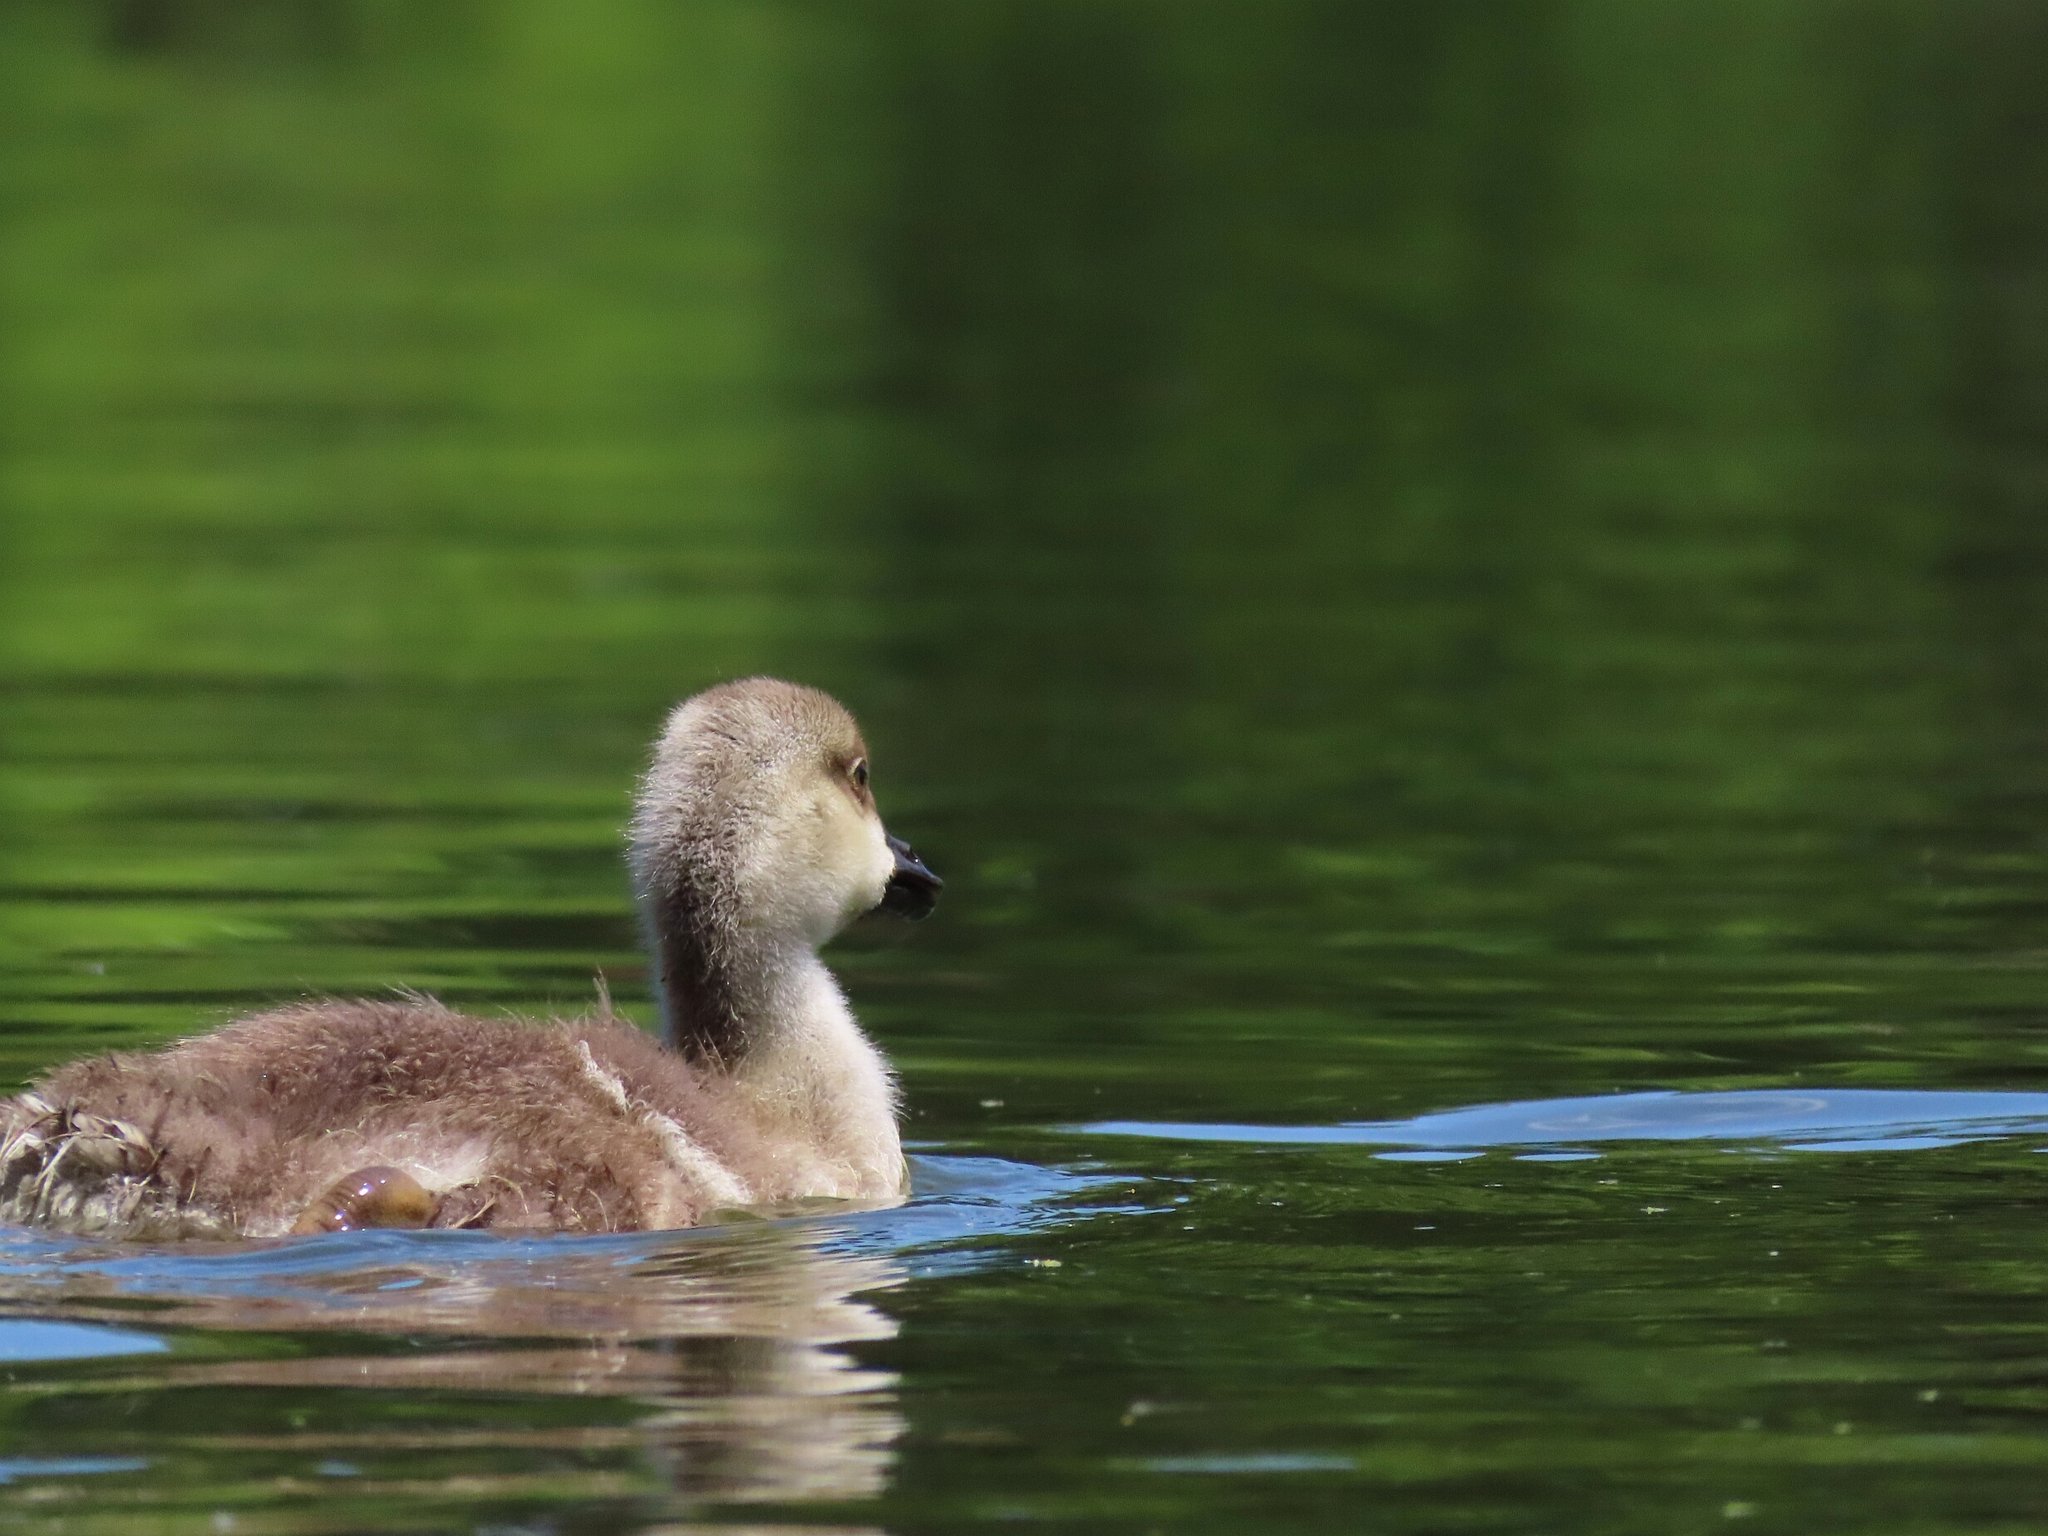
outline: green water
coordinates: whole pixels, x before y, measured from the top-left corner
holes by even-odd
[[[597,1245],[377,1236],[226,1253],[126,1252],[0,1235],[0,1523],[34,1532],[663,1529],[2016,1532],[2048,1524],[2048,1117],[1972,1127],[1965,1090],[2048,1091],[2048,17],[2029,4],[1011,0],[593,4],[0,0],[0,1081],[83,1051],[165,1040],[280,997],[411,986],[481,1011],[582,1007],[596,971],[647,1016],[617,834],[646,741],[667,704],[718,677],[769,670],[832,688],[863,716],[884,813],[949,879],[932,923],[854,933],[835,952],[850,994],[903,1073],[921,1193],[905,1210]],[[1557,1131],[1445,1141],[1313,1130],[1486,1105],[1619,1094],[1907,1090],[1915,1133],[1830,1137],[1762,1112],[1780,1099],[1636,1100],[1662,1129],[1605,1142]]]

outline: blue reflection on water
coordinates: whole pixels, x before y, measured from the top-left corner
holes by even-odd
[[[41,1361],[87,1359],[160,1352],[167,1347],[164,1341],[151,1334],[101,1325],[17,1318],[0,1318],[0,1361],[11,1364]],[[0,1483],[8,1480],[6,1469],[11,1463],[0,1462]]]
[[[8,1484],[24,1478],[83,1475],[95,1475],[142,1470],[152,1465],[148,1459],[123,1457],[82,1457],[78,1458],[28,1458],[0,1459],[0,1484]]]
[[[1542,1159],[1595,1155],[1575,1150],[1587,1144],[1644,1141],[1730,1141],[1808,1152],[1898,1151],[1950,1146],[1996,1138],[2048,1136],[2048,1094],[2016,1092],[1831,1089],[1686,1093],[1670,1091],[1501,1103],[1436,1112],[1405,1120],[1310,1126],[1109,1121],[1077,1128],[1085,1133],[1190,1141],[1384,1146],[1428,1151],[1387,1152],[1388,1158],[1473,1154],[1488,1149],[1531,1148]]]
[[[147,1245],[73,1238],[20,1228],[0,1228],[0,1304],[59,1302],[88,1284],[98,1293],[162,1299],[249,1298],[290,1306],[298,1325],[362,1313],[371,1301],[419,1290],[473,1294],[493,1286],[604,1288],[605,1274],[689,1264],[693,1258],[730,1263],[797,1250],[830,1261],[886,1260],[891,1283],[969,1269],[994,1260],[974,1239],[1018,1235],[1101,1210],[1126,1181],[990,1157],[913,1156],[913,1201],[881,1210],[835,1209],[780,1219],[745,1220],[685,1230],[582,1237],[497,1235],[456,1231],[371,1231],[252,1243]],[[98,1326],[0,1317],[0,1359],[80,1358],[165,1347],[151,1335]]]

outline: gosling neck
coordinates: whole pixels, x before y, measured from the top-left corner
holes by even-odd
[[[738,922],[731,903],[684,880],[645,896],[642,905],[662,1022],[663,1043],[695,1063],[734,1073],[778,1043],[780,1035],[802,1030],[818,1008],[821,978],[830,997],[838,997],[827,970],[809,943],[798,937],[767,933]]]
[[[704,1071],[721,1075],[761,1115],[763,1125],[785,1127],[832,1176],[818,1187],[851,1198],[891,1198],[903,1194],[907,1176],[897,1128],[898,1093],[886,1062],[859,1026],[827,967],[806,939],[747,928],[731,918],[733,906],[713,900],[693,902],[686,890],[672,889],[643,900],[667,1045]]]

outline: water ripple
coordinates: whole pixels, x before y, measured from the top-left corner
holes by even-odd
[[[1406,1120],[1302,1126],[1107,1120],[1075,1128],[1084,1133],[1185,1141],[1379,1146],[1394,1160],[1453,1159],[1495,1149],[1529,1149],[1524,1156],[1547,1160],[1598,1155],[1588,1148],[1607,1143],[1715,1141],[1807,1152],[1907,1151],[2004,1138],[2048,1136],[2048,1094],[1959,1090],[1822,1089],[1691,1092],[1664,1091],[1486,1104],[1429,1113]]]

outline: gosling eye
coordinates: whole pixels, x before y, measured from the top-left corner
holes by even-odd
[[[869,769],[865,758],[859,758],[853,763],[849,771],[853,783],[859,790],[866,790],[869,783]]]

